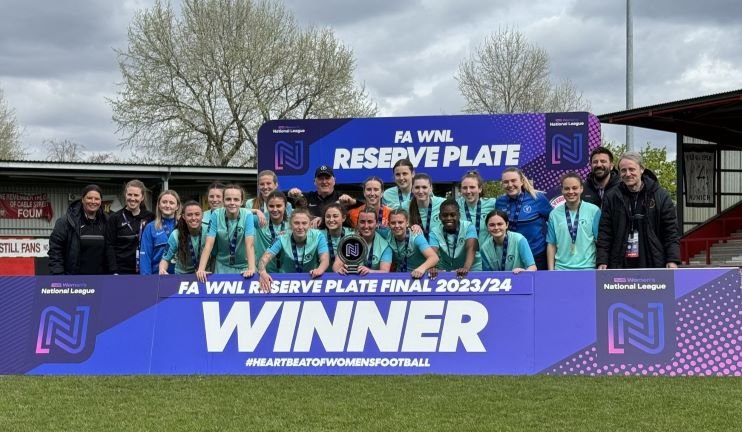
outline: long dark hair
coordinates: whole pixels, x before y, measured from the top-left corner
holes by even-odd
[[[270,202],[269,201],[276,198],[282,200],[284,204],[283,221],[288,221],[288,216],[287,212],[288,202],[286,195],[282,191],[274,190],[267,197],[265,201],[266,205]],[[262,212],[262,207],[258,209]]]
[[[417,225],[422,226],[422,220],[419,213],[419,207],[417,203],[417,199],[413,196],[410,203],[409,212],[409,221],[410,225]],[[413,176],[411,190],[414,189],[414,185],[417,180],[427,180],[430,185],[431,191],[431,196],[428,198],[432,200],[432,187],[433,189],[432,178],[428,174],[422,173],[418,173]]]
[[[190,232],[185,219],[186,209],[191,206],[195,206],[201,209],[201,206],[197,201],[189,200],[183,205],[181,215],[178,219],[176,227],[178,230],[178,243],[177,258],[180,263],[186,263],[190,252],[188,246],[188,242],[190,242]],[[200,256],[200,251],[196,251],[197,257]],[[198,229],[200,233],[202,223],[201,225],[200,223]],[[191,263],[195,266],[197,263]]]

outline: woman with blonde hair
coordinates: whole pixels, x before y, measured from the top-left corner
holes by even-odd
[[[502,172],[502,185],[505,193],[496,199],[496,209],[503,211],[508,215],[510,231],[522,234],[530,245],[536,265],[539,270],[548,270],[546,251],[546,244],[547,224],[552,207],[544,193],[536,190],[518,167],[509,167]]]
[[[277,175],[272,170],[264,170],[259,172],[257,177],[258,181],[258,193],[256,198],[251,198],[246,201],[245,207],[249,209],[257,220],[259,227],[267,227],[269,218],[268,199],[272,192],[279,190],[278,179]],[[286,202],[286,216],[289,217],[293,209],[291,203]]]
[[[175,228],[176,222],[180,212],[181,204],[179,195],[173,190],[166,190],[158,196],[154,220],[145,226],[144,231],[141,237],[140,252],[140,274],[144,275],[159,274],[159,263],[168,246],[168,239]],[[168,273],[172,273],[175,266],[171,264],[168,268]]]

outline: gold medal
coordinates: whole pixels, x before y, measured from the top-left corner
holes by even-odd
[[[572,243],[571,246],[571,255],[574,255],[575,253],[575,243]]]

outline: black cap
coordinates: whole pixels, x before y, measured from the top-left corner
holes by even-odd
[[[328,175],[332,177],[334,177],[334,173],[332,169],[328,166],[326,165],[321,165],[315,172],[315,178],[321,175]]]

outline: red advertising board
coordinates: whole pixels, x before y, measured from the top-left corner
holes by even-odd
[[[9,192],[7,193],[0,193],[0,218],[9,219],[45,219],[50,222],[53,217],[53,212],[51,204],[47,193],[28,194]]]

